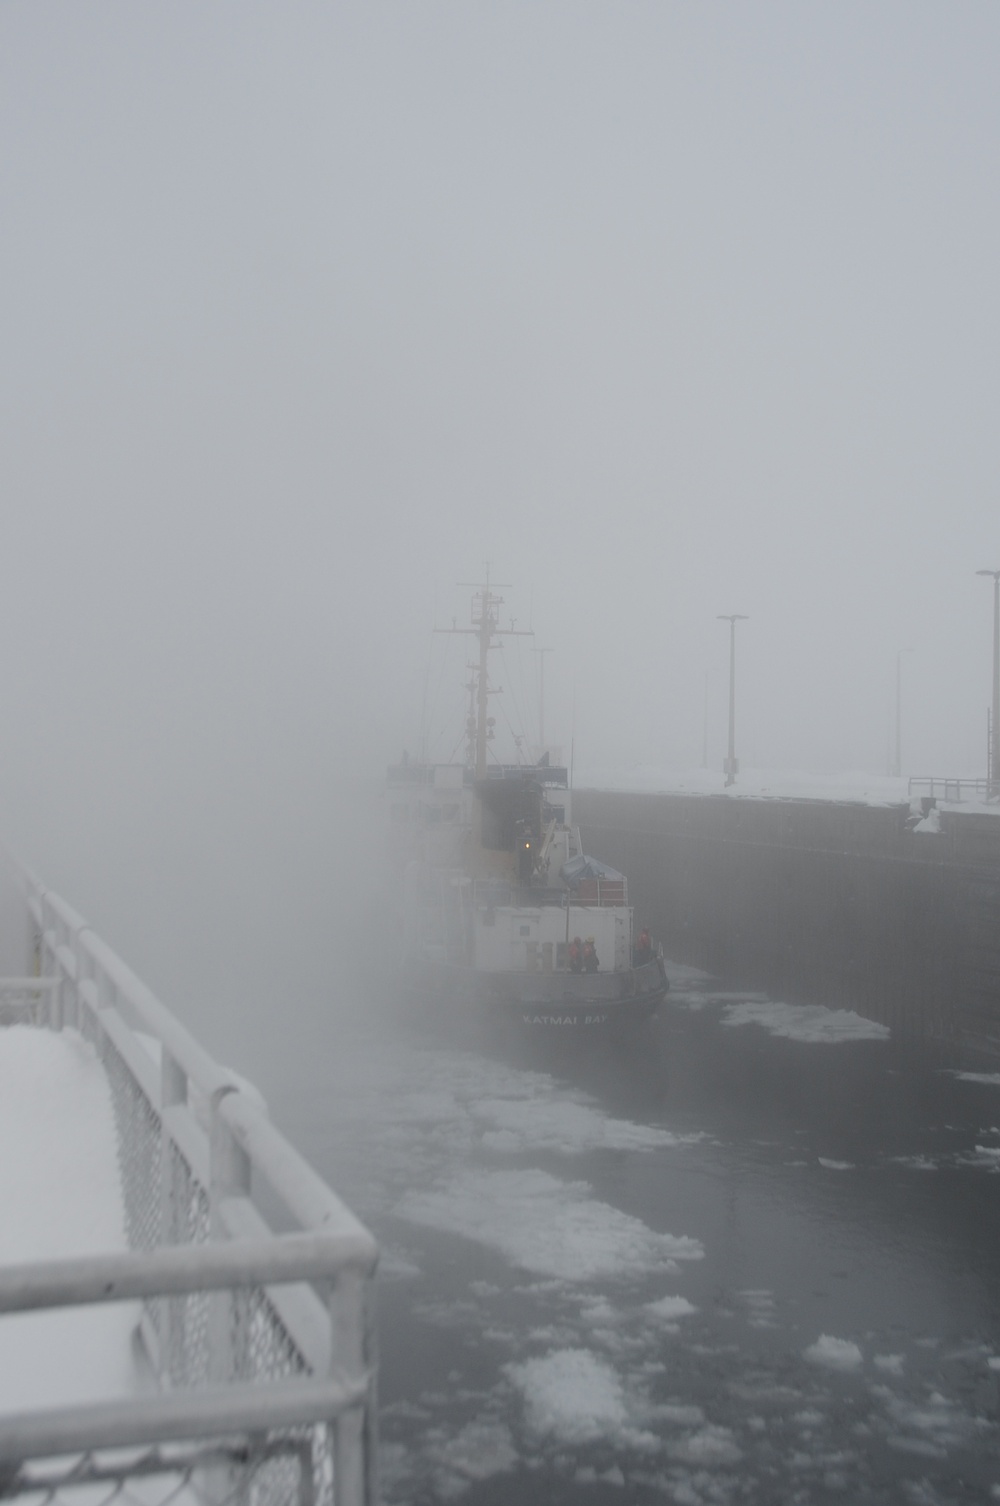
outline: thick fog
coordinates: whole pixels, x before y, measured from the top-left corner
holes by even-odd
[[[993,4],[522,4],[126,4],[8,0],[0,11],[2,490],[3,826],[14,845],[169,988],[175,955],[199,959],[233,1008],[265,952],[276,967],[342,937],[327,916],[369,843],[341,818],[403,748],[447,758],[462,737],[462,649],[430,630],[467,617],[469,590],[488,562],[512,616],[545,650],[545,733],[587,767],[701,764],[707,689],[710,763],[720,770],[725,741],[729,613],[739,612],[740,756],[768,768],[885,771],[894,725],[896,654],[903,654],[903,773],[983,773],[991,666],[992,585],[974,571],[998,567],[999,12]],[[537,739],[540,656],[519,638],[505,649],[501,734]],[[219,962],[218,916],[270,914],[274,936],[253,935],[246,958]]]

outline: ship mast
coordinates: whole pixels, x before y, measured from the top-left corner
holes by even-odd
[[[487,715],[490,690],[488,679],[488,656],[493,638],[509,636],[533,636],[533,629],[519,630],[514,628],[513,621],[509,629],[499,628],[499,610],[505,600],[497,594],[496,583],[491,584],[487,566],[485,583],[458,583],[472,587],[475,592],[472,601],[470,628],[453,627],[434,630],[440,632],[475,636],[478,641],[478,664],[470,665],[476,678],[470,688],[475,694],[475,713],[473,717],[470,703],[469,732],[470,763],[474,762],[476,780],[485,779],[487,768],[487,744],[490,733],[490,720]]]

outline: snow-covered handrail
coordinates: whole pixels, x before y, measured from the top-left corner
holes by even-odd
[[[127,1234],[132,1253],[55,1262],[33,1270],[0,1268],[0,1313],[79,1302],[142,1299],[141,1339],[164,1395],[116,1405],[100,1413],[97,1434],[140,1428],[136,1418],[161,1400],[178,1408],[178,1392],[222,1396],[219,1406],[232,1423],[242,1396],[248,1405],[243,1429],[230,1424],[210,1459],[214,1495],[220,1469],[262,1506],[308,1501],[319,1506],[372,1506],[376,1498],[376,1410],[373,1278],[378,1252],[373,1237],[271,1123],[262,1101],[241,1077],[219,1065],[74,909],[21,868],[33,933],[37,978],[14,978],[36,1024],[73,1027],[94,1044],[108,1076],[115,1113]],[[37,1478],[38,1460],[74,1451],[87,1407],[54,1412],[47,1431],[44,1413],[0,1421],[0,1494],[15,1494]],[[257,1394],[301,1387],[306,1381],[333,1387],[341,1401],[321,1418],[302,1415],[291,1438],[279,1407],[269,1433]],[[252,1489],[239,1475],[241,1457],[253,1455]],[[200,1453],[183,1479],[198,1490]],[[17,1438],[36,1440],[19,1455]],[[283,1233],[274,1231],[269,1210],[280,1219]],[[107,1464],[94,1458],[95,1481]],[[233,1436],[246,1438],[242,1456]]]

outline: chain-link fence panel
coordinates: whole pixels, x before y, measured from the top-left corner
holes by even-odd
[[[0,1501],[17,1501],[19,1506],[204,1506],[207,1501],[213,1506],[332,1506],[331,1425],[318,1425],[245,1440],[224,1440],[207,1444],[170,1444],[144,1449],[90,1451],[67,1458],[30,1461],[5,1473],[0,1465]]]
[[[128,1242],[131,1249],[151,1249],[162,1242],[161,1198],[161,1118],[114,1045],[105,1038],[103,1042],[103,1062],[110,1087],[117,1134],[119,1168]]]

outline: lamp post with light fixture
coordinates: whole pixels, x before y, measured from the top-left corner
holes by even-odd
[[[1000,798],[1000,570],[978,570],[976,574],[992,577],[994,584],[993,663],[992,709],[988,777],[988,797],[992,799]]]
[[[730,624],[730,674],[729,697],[729,730],[728,755],[724,762],[724,770],[726,787],[733,786],[738,770],[738,762],[735,755],[735,623],[739,620],[749,620],[745,614],[718,614],[718,620],[727,620]]]

